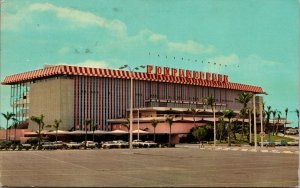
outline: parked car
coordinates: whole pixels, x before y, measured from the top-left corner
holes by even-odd
[[[115,141],[111,141],[105,142],[102,144],[102,148],[104,149],[117,148],[128,148],[129,145],[128,142],[121,140],[117,140]]]
[[[67,148],[70,149],[78,149],[82,147],[82,144],[81,143],[73,142],[69,142],[71,143],[66,143]]]
[[[287,142],[288,147],[289,146],[298,146],[299,144],[299,140],[295,140],[297,141],[293,141]]]
[[[144,142],[141,140],[133,140],[132,143],[133,147],[137,148],[138,147],[143,147],[144,146]]]
[[[286,132],[286,134],[290,135],[294,135],[298,134],[298,130],[296,129],[287,129]]]
[[[113,148],[117,145],[112,141],[109,141],[102,143],[102,148],[104,149],[108,149]]]
[[[86,144],[84,140],[82,143],[83,148],[84,147],[86,146],[88,148],[93,148],[91,149],[98,147],[98,143],[93,141],[87,141]]]
[[[285,140],[276,140],[275,142],[275,146],[284,146],[288,145],[287,141]]]
[[[20,144],[22,145],[22,149],[28,150],[32,148],[32,145],[30,144],[22,143],[24,144]]]
[[[275,147],[275,143],[274,142],[264,141],[262,142],[264,143],[259,142],[260,147],[263,143],[263,146],[271,147]]]
[[[144,142],[143,143],[143,147],[147,147],[148,148],[152,147],[156,147],[159,145],[153,141],[146,141]]]

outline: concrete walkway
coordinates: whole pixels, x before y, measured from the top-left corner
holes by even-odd
[[[215,149],[212,144],[204,144],[202,148],[199,144],[177,144],[176,147],[179,148],[197,148],[202,150],[206,150],[225,151],[234,151],[253,152],[273,153],[298,154],[299,154],[298,147],[299,146],[286,146],[268,147],[264,146],[264,147],[257,146],[256,151],[254,146],[244,145],[239,146],[235,146],[233,145],[229,147],[226,145],[217,145]]]

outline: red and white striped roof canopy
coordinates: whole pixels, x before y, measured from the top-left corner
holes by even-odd
[[[97,68],[83,67],[64,65],[57,65],[59,66],[48,67],[41,69],[31,71],[12,75],[6,77],[2,83],[2,84],[7,85],[11,85],[24,82],[32,81],[36,79],[40,79],[50,77],[62,75],[81,76],[109,77],[116,78],[130,79],[130,71],[107,69]],[[181,84],[195,85],[220,88],[236,90],[251,92],[256,93],[265,93],[261,87],[229,82],[223,82],[208,80],[203,80],[194,78],[190,78],[175,76],[171,76],[152,74],[148,74],[144,72],[133,72],[133,78],[137,80],[145,80],[150,81],[165,82]]]

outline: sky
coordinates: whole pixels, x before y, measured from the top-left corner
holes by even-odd
[[[288,119],[292,120],[296,127],[297,119],[295,109],[299,109],[299,35],[298,0],[292,0],[198,0],[129,0],[125,2],[121,0],[86,0],[1,0],[1,81],[9,75],[42,68],[47,64],[64,64],[116,69],[125,64],[135,67],[141,65],[155,65],[209,72],[214,72],[228,75],[230,82],[249,84],[262,87],[268,94],[264,99],[265,105],[281,111],[283,118],[285,108],[289,109]],[[9,103],[10,86],[1,86],[1,112],[13,111]],[[5,120],[1,117],[1,126],[6,125]]]

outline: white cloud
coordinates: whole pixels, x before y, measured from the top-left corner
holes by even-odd
[[[246,59],[245,57],[244,63],[251,65],[255,65],[254,64],[261,67],[270,67],[283,65],[279,63],[274,61],[266,60],[257,55],[253,54],[251,55],[249,55]]]
[[[168,42],[167,46],[170,51],[177,51],[190,53],[195,54],[207,53],[211,53],[215,51],[214,47],[212,46],[205,47],[205,46],[197,42],[190,40],[188,40],[188,41],[180,43],[181,42]]]
[[[48,3],[35,3],[21,9],[17,11],[14,15],[12,14],[7,15],[5,20],[3,29],[16,29],[19,25],[25,21],[30,21],[32,18],[32,13],[37,12],[43,13],[47,11],[52,12],[56,15],[58,19],[66,20],[75,23],[67,26],[72,27],[84,27],[95,26],[106,29],[111,33],[115,34],[118,38],[117,42],[128,43],[125,45],[131,45],[138,46],[141,44],[149,44],[149,42],[153,44],[158,44],[164,49],[171,51],[181,52],[195,54],[207,53],[211,53],[215,51],[214,46],[205,46],[199,43],[192,40],[189,40],[185,42],[175,42],[168,40],[167,36],[159,33],[156,33],[148,29],[140,30],[137,34],[132,36],[128,36],[126,30],[126,24],[119,20],[114,20],[105,18],[94,14],[89,12],[86,12],[71,8],[65,7],[61,7]],[[61,49],[60,53],[66,53],[66,49]],[[122,40],[119,40],[121,36]]]
[[[54,64],[44,64],[44,66],[51,66],[62,65],[77,66],[84,67],[101,68],[112,68],[109,65],[109,63],[105,61],[99,60],[87,60],[82,62],[76,63],[71,63],[61,62]]]
[[[110,68],[109,65],[109,63],[105,61],[90,60],[86,60],[86,61],[76,64],[76,66],[90,67],[97,68]]]
[[[167,37],[165,35],[153,33],[153,34],[150,35],[149,40],[153,42],[166,41],[167,39]]]
[[[211,58],[210,58],[206,61],[210,62],[214,62],[218,64],[227,65],[234,65],[239,63],[240,62],[240,58],[235,54],[231,54],[226,56],[223,55]]]
[[[130,37],[127,38],[127,41],[132,42],[130,43],[141,44],[147,42],[149,42],[153,44],[159,44],[161,48],[173,52],[173,51],[187,53],[193,54],[212,53],[216,50],[213,46],[205,46],[200,43],[196,42],[192,40],[189,40],[185,42],[174,42],[169,40],[166,35],[156,33],[148,29],[145,29],[140,31],[137,35]]]
[[[31,15],[29,14],[27,9],[21,8],[23,9],[21,9],[14,13],[5,12],[4,10],[2,11],[1,12],[1,30],[17,31],[19,27],[19,24],[25,21],[26,20],[27,22],[31,20]],[[3,7],[2,9],[4,9]]]
[[[36,4],[32,4],[29,8],[30,11],[50,11],[54,12],[57,16],[58,18],[62,19],[66,19],[72,21],[77,24],[75,25],[77,26],[81,26],[85,27],[86,26],[93,25],[101,27],[109,30],[116,33],[117,34],[122,35],[126,34],[126,25],[122,22],[118,20],[110,20],[96,15],[89,12],[85,12],[70,8],[59,7],[49,3],[38,3]]]
[[[48,3],[35,3],[37,4],[32,4],[28,7],[25,7],[19,10],[14,14],[5,13],[0,15],[3,16],[3,22],[2,29],[12,30],[16,30],[20,24],[26,20],[31,20],[31,13],[36,12],[41,12],[50,11],[54,13],[60,19],[68,20],[69,21],[74,22],[73,27],[81,27],[96,26],[107,29],[112,33],[116,34],[117,36],[121,36],[126,35],[126,25],[122,22],[118,20],[110,20],[96,15],[89,12],[80,11],[75,9],[56,6],[52,4]]]
[[[58,53],[62,54],[66,54],[70,52],[72,50],[68,47],[63,47],[59,49],[58,52]]]

